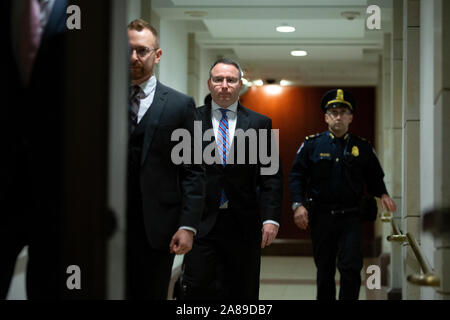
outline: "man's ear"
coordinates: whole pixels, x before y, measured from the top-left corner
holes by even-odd
[[[158,64],[161,58],[162,54],[162,49],[160,48],[156,50],[155,55],[155,64]]]
[[[349,124],[352,123],[353,118],[353,114],[354,113],[350,114],[349,119]]]

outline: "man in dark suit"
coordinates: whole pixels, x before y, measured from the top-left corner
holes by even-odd
[[[192,247],[194,235],[197,230],[203,208],[205,175],[202,165],[188,164],[175,165],[171,158],[171,151],[175,144],[171,139],[172,132],[179,128],[187,129],[192,135],[195,118],[195,104],[192,98],[165,86],[156,80],[153,70],[155,65],[160,61],[162,51],[159,47],[157,31],[148,23],[139,19],[130,23],[128,27],[129,44],[131,51],[130,70],[132,83],[130,99],[130,125],[128,179],[127,275],[127,296],[131,299],[149,299],[162,300],[167,298],[168,288],[174,258],[174,254],[186,254]]]
[[[181,296],[186,299],[259,299],[260,249],[271,244],[278,232],[281,211],[282,191],[282,171],[278,166],[272,174],[263,174],[260,158],[256,161],[251,161],[252,146],[259,146],[254,152],[263,151],[259,148],[262,144],[279,160],[276,147],[271,149],[271,134],[272,124],[270,118],[247,109],[238,103],[242,72],[238,62],[225,58],[215,62],[211,68],[208,84],[212,99],[207,99],[207,104],[199,108],[198,112],[203,128],[203,132],[213,129],[212,143],[217,144],[218,162],[206,166],[207,181],[205,210],[193,248],[185,257],[181,286]],[[261,129],[269,132],[267,138],[255,135],[257,141],[243,140],[237,138],[241,133]],[[240,163],[239,158],[245,160]]]
[[[5,44],[3,49],[5,65],[2,71],[4,88],[0,118],[0,144],[2,148],[2,157],[0,157],[0,203],[1,207],[0,224],[0,299],[6,298],[13,273],[16,259],[23,247],[28,245],[28,261],[26,279],[27,295],[29,299],[54,299],[60,297],[66,285],[66,276],[61,259],[61,235],[63,139],[64,81],[66,15],[67,1],[63,0],[50,1],[26,0],[16,1],[1,1],[0,10],[2,14],[0,33]]]

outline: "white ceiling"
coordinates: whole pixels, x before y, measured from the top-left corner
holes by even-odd
[[[336,0],[266,0],[198,0],[171,0],[173,4],[177,6],[208,6],[227,7],[231,6],[236,7],[242,7],[247,6],[252,7],[271,6],[269,7],[290,6],[298,6],[299,4],[303,6],[333,6],[336,4]],[[345,6],[350,6],[365,5],[367,1],[363,0],[338,0],[340,5]],[[166,2],[170,1],[170,0],[162,0],[161,2]]]
[[[383,34],[391,30],[392,0],[210,0],[152,0],[152,9],[161,19],[170,20],[187,21],[188,31],[194,33],[196,42],[201,49],[232,54],[242,64],[246,76],[251,80],[260,79],[291,80],[294,84],[311,85],[377,85],[379,56],[383,46]],[[381,30],[366,30],[367,6],[374,3],[381,7]],[[292,33],[277,33],[275,27],[282,24],[288,24],[295,27],[296,31]],[[359,17],[349,21],[340,14],[345,11],[354,11],[359,13]],[[290,55],[290,50],[306,50],[309,54],[305,57],[294,57]],[[190,16],[194,12],[203,16]]]
[[[319,19],[305,19],[301,20],[285,19],[228,19],[207,19],[203,20],[208,30],[214,38],[233,38],[237,36],[244,39],[248,38],[259,39],[271,38],[294,39],[329,38],[360,38],[364,36],[364,20],[361,19],[350,21],[343,19],[326,19],[326,27],[324,24],[324,19]],[[280,33],[276,31],[276,27],[284,23],[296,28],[296,31],[291,33]]]

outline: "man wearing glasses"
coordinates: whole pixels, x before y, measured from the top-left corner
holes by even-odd
[[[163,85],[154,77],[154,66],[159,63],[162,53],[159,44],[157,31],[144,20],[133,20],[128,27],[129,46],[131,50],[130,63],[131,82],[129,108],[129,131],[127,222],[127,297],[133,299],[166,300],[174,256],[174,254],[186,254],[192,247],[194,235],[197,231],[203,207],[204,189],[204,169],[201,165],[189,164],[175,165],[171,160],[171,151],[175,144],[171,139],[172,132],[176,129],[181,128],[188,130],[192,136],[195,117],[195,104],[192,98]]]
[[[260,174],[262,165],[259,160],[252,164],[249,160],[249,141],[245,140],[242,150],[237,135],[243,130],[267,130],[269,141],[272,127],[272,119],[246,108],[239,103],[239,94],[242,84],[242,72],[238,63],[228,58],[224,58],[216,61],[211,67],[208,85],[212,99],[206,99],[206,104],[198,109],[199,119],[202,120],[203,132],[213,129],[214,133],[210,141],[205,142],[204,147],[215,140],[219,157],[218,162],[206,165],[206,193],[205,208],[193,248],[185,257],[184,270],[182,281],[182,297],[193,300],[244,299],[258,300],[259,296],[260,259],[261,249],[271,244],[278,233],[281,212],[282,190],[282,175],[280,167],[271,175]],[[241,151],[246,153],[246,163],[236,161]],[[258,138],[257,145],[269,143],[265,138]],[[235,161],[231,161],[233,153]]]
[[[375,220],[377,211],[373,196],[380,197],[382,207],[393,212],[397,209],[394,202],[389,196],[383,181],[384,173],[373,149],[367,141],[348,132],[356,106],[355,101],[351,93],[341,89],[333,89],[325,94],[321,102],[321,107],[325,114],[325,121],[328,125],[328,131],[307,137],[297,153],[291,170],[289,183],[295,222],[298,227],[305,230],[310,225],[314,259],[317,269],[317,299],[336,300],[335,274],[337,265],[340,275],[340,284],[339,299],[358,299],[361,282],[360,274],[363,264],[361,248],[362,238],[362,225],[364,220]]]

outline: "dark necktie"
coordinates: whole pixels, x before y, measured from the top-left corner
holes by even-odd
[[[142,97],[143,92],[139,85],[133,85],[131,89],[130,100],[129,114],[130,134],[134,131],[137,126],[138,122],[138,114],[140,105],[140,101]]]
[[[22,69],[23,78],[25,85],[28,85],[30,78],[33,65],[39,46],[41,36],[40,29],[40,5],[38,0],[26,0],[24,11],[22,16],[18,47],[20,64]]]

